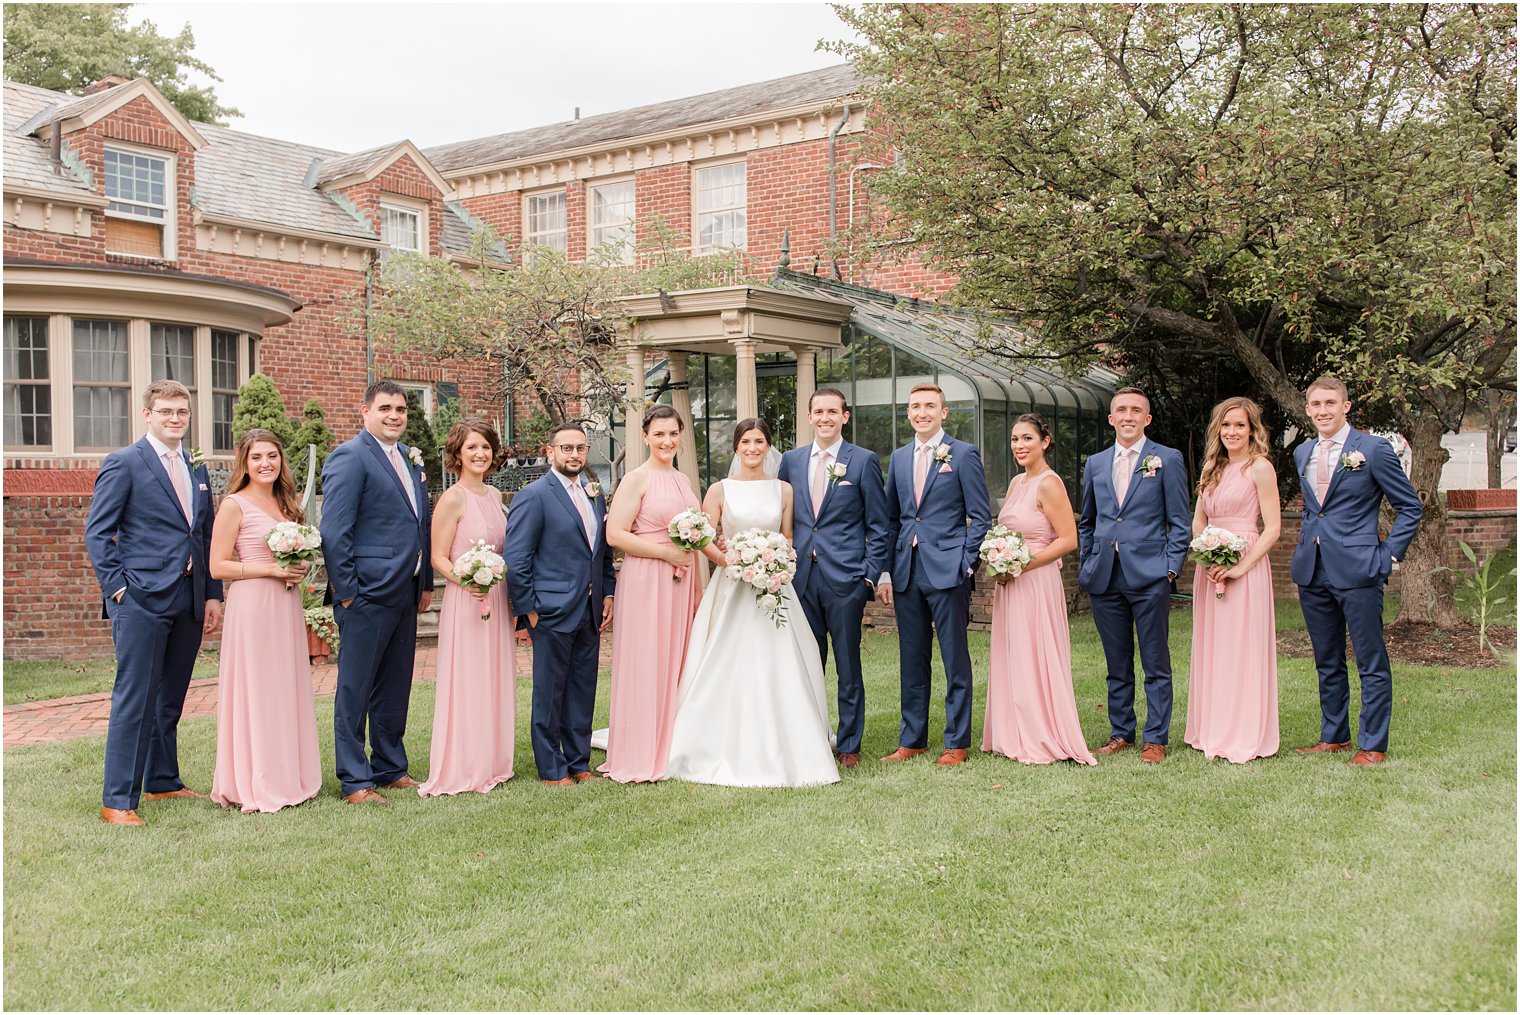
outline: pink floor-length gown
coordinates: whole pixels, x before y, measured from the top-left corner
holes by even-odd
[[[1026,764],[1045,764],[1068,759],[1088,765],[1096,765],[1082,732],[1072,683],[1069,632],[1065,595],[1059,560],[997,586],[994,596],[991,650],[982,750],[997,753]],[[1054,473],[1046,473],[1032,482],[1026,473],[1013,484],[997,521],[1024,536],[1032,557],[1051,543],[1057,534],[1037,504],[1038,484]]]
[[[417,791],[423,797],[472,792],[484,793],[513,777],[516,701],[514,630],[503,581],[493,586],[483,602],[452,581],[447,582],[440,614],[434,712],[428,780]],[[476,493],[461,487],[466,505],[447,555],[452,562],[480,539],[500,554],[506,531],[505,515],[492,490]],[[489,619],[481,619],[483,609],[489,611]]]
[[[250,812],[271,812],[315,798],[323,784],[301,591],[274,577],[238,579],[225,584],[225,619],[221,642],[217,710],[217,749],[211,796],[214,803]],[[228,494],[243,511],[235,546],[237,557],[242,563],[271,563],[274,559],[264,539],[280,518],[273,517],[239,494]]]
[[[693,567],[686,569],[683,582],[673,580],[677,569],[660,559],[625,554],[618,579],[614,618],[607,758],[598,771],[619,782],[659,781],[665,777],[678,696],[678,687],[700,589]],[[649,542],[670,545],[667,528],[671,519],[685,509],[701,507],[685,476],[679,472],[649,469],[648,486],[630,531]]]
[[[1222,757],[1236,763],[1274,755],[1279,749],[1278,683],[1272,579],[1268,557],[1263,556],[1242,578],[1225,582],[1225,596],[1216,599],[1216,584],[1208,578],[1204,566],[1195,567],[1193,590],[1194,627],[1185,742],[1212,758]],[[1227,466],[1218,483],[1199,497],[1207,523],[1247,538],[1247,553],[1258,539],[1259,498],[1247,464]]]

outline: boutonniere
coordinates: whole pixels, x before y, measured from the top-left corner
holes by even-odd
[[[415,446],[408,447],[407,455],[408,459],[415,467],[420,468],[424,467],[424,459],[422,453],[419,448]]]
[[[594,500],[601,495],[602,489],[600,482],[593,481],[582,485],[582,489],[590,499]]]
[[[1342,455],[1339,460],[1341,469],[1353,471],[1360,471],[1366,460],[1364,454],[1359,451],[1355,451]]]
[[[831,487],[842,480],[846,474],[846,466],[836,461],[831,461],[826,468],[826,474],[828,478],[828,483]]]
[[[943,466],[948,466],[954,457],[948,445],[942,444],[936,446],[933,452],[933,460]]]
[[[1162,461],[1158,456],[1153,454],[1145,457],[1141,462],[1137,471],[1143,474],[1143,477],[1148,478],[1154,477],[1158,471],[1162,468]]]
[[[204,450],[196,447],[191,447],[188,452],[190,467],[193,469],[204,464],[206,456]]]

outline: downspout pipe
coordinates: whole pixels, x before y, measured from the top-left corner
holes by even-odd
[[[843,281],[834,246],[837,234],[837,136],[848,123],[851,115],[851,107],[849,101],[844,101],[841,119],[830,132],[828,146],[829,176],[829,235],[830,256],[833,278],[837,281]]]

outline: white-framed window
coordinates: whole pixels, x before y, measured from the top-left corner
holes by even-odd
[[[747,206],[746,163],[741,161],[695,167],[693,179],[695,229],[694,253],[701,255],[729,248],[744,250],[747,244]]]
[[[103,157],[105,186],[105,245],[108,252],[166,260],[175,258],[174,225],[174,154],[167,152],[124,146],[113,143],[104,148]]]
[[[529,194],[524,197],[524,241],[530,246],[541,246],[563,253],[567,252],[567,226],[566,195],[563,189]]]
[[[425,418],[430,420],[433,416],[435,408],[434,389],[431,383],[418,382],[398,381],[399,386],[410,396],[415,394],[422,408]]]
[[[52,394],[50,380],[48,318],[44,316],[8,316],[4,317],[3,369],[4,446],[48,450],[52,444]]]
[[[72,349],[73,385],[72,394],[74,447],[78,450],[107,451],[123,447],[130,442],[130,363],[127,321],[118,320],[76,319],[72,321],[73,340]]]
[[[424,253],[422,241],[423,231],[423,214],[420,208],[382,201],[380,205],[381,217],[381,239],[390,249],[418,254]]]
[[[211,380],[212,448],[215,453],[231,453],[234,449],[233,436],[233,410],[239,385],[238,352],[242,336],[238,332],[213,329],[210,334]]]
[[[615,246],[624,264],[631,264],[634,258],[635,236],[635,183],[631,180],[611,182],[590,187],[589,199],[589,250],[596,250],[605,246]]]

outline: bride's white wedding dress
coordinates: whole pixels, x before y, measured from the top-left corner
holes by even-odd
[[[810,786],[840,781],[832,751],[823,669],[815,642],[791,584],[784,587],[787,624],[778,630],[756,603],[754,593],[721,570],[716,570],[696,613],[681,679],[677,710],[666,774],[671,778],[721,785],[751,787]],[[728,536],[752,527],[780,531],[783,504],[779,480],[747,481],[725,479],[721,528]]]

